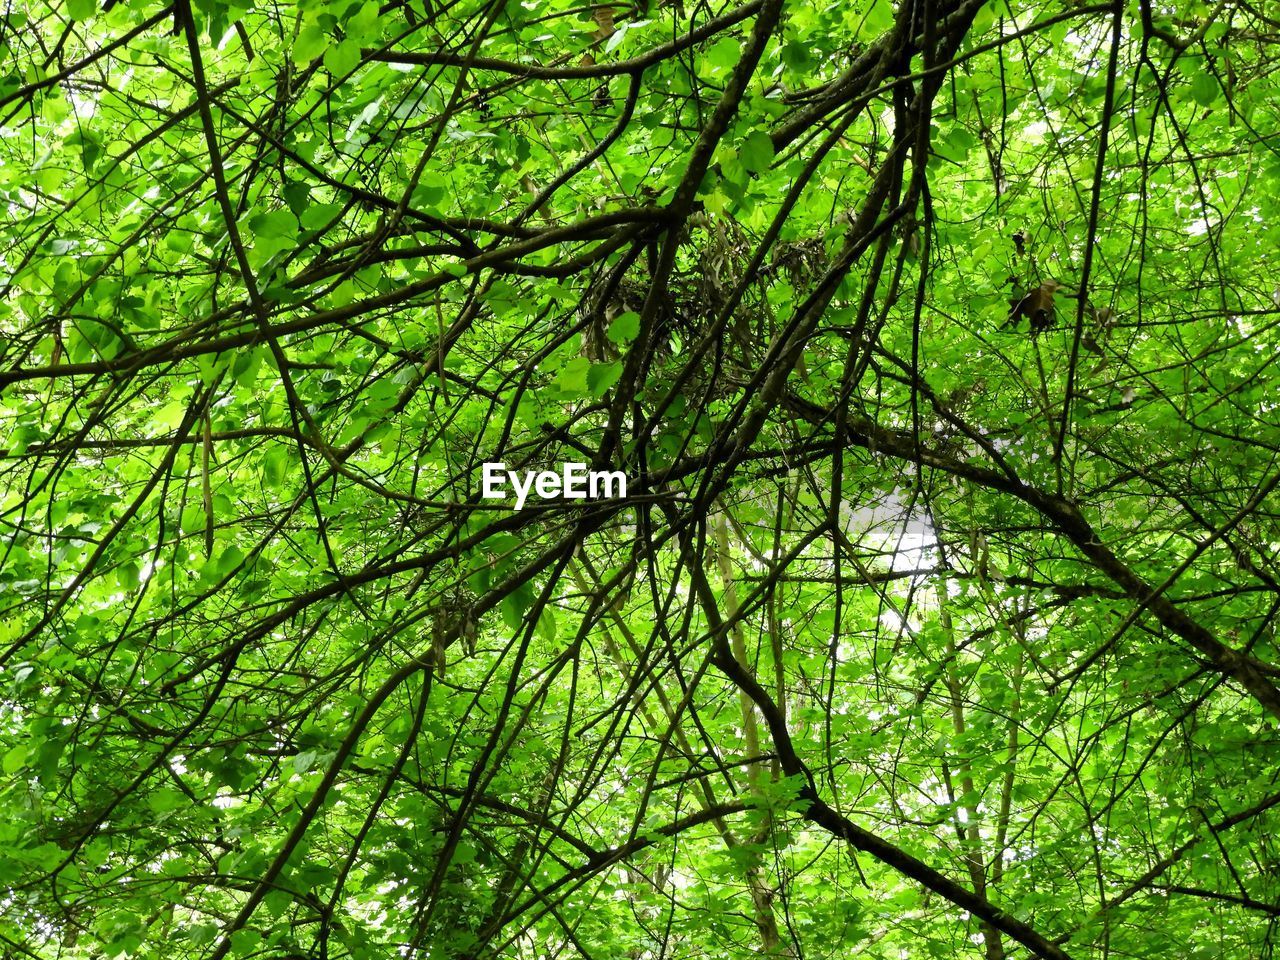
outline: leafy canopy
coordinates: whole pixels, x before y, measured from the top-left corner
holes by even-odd
[[[0,23],[0,938],[5,956],[76,958],[919,957],[1271,957],[1280,909],[1276,720],[1280,713],[1276,372],[1280,35],[1273,9],[1257,0],[1086,3],[1075,0],[725,0],[580,4],[569,0],[299,0],[295,3],[16,0]],[[528,471],[576,461],[628,474],[627,498],[500,503],[480,498],[482,463]]]

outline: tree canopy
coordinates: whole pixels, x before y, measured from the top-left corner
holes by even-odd
[[[1267,0],[630,0],[320,0],[251,4],[244,0],[10,0],[0,27],[0,952],[16,958],[676,960],[680,958],[1272,958],[1280,916],[1280,707],[1277,357],[1280,353],[1280,15]],[[482,465],[547,471],[569,462],[626,474],[625,497],[483,498]]]

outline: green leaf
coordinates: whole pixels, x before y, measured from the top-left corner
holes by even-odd
[[[575,357],[566,362],[559,372],[556,382],[559,389],[570,395],[581,396],[589,393],[588,379],[592,364],[586,357]]]
[[[623,367],[621,362],[613,362],[592,364],[587,375],[587,384],[590,395],[594,398],[599,398],[618,381],[622,373]]]
[[[335,76],[344,76],[356,68],[360,62],[361,54],[359,46],[349,40],[344,40],[338,43],[328,46],[323,55],[323,62],[326,69]]]
[[[552,604],[548,604],[543,607],[538,623],[538,631],[540,636],[548,642],[554,642],[557,636],[557,622],[554,608]]]
[[[318,230],[325,226],[341,213],[343,208],[341,204],[335,203],[314,203],[309,206],[299,215],[301,226],[308,230]]]
[[[714,44],[705,54],[706,61],[713,66],[721,70],[731,69],[740,59],[742,51],[741,44],[733,39],[725,38]]]
[[[524,597],[514,593],[505,597],[500,606],[502,619],[505,625],[511,630],[516,630],[521,627],[527,606]]]
[[[257,237],[275,239],[281,238],[291,240],[296,237],[297,227],[296,217],[288,210],[276,210],[256,214],[249,219],[248,225]]]
[[[24,745],[18,745],[6,752],[0,764],[0,769],[7,775],[11,775],[15,773],[23,767],[27,758],[27,747]]]
[[[127,590],[133,590],[140,586],[141,580],[139,565],[135,562],[127,562],[120,565],[117,569],[117,577],[118,581],[123,588]]]
[[[159,814],[174,810],[186,805],[187,799],[180,791],[170,788],[164,788],[153,791],[148,797],[148,806],[153,813]]]
[[[740,162],[751,173],[760,174],[766,172],[773,160],[774,152],[772,141],[768,134],[761,130],[755,130],[743,140],[738,149]]]
[[[247,957],[257,952],[262,941],[262,936],[259,931],[251,929],[241,929],[232,934],[231,939],[232,956]]]
[[[614,30],[606,42],[604,48],[604,53],[612,53],[622,43],[625,38],[627,32],[625,23]]]
[[[283,186],[282,193],[288,207],[294,215],[300,217],[309,207],[310,186],[306,183],[299,181],[293,181]]]
[[[606,332],[606,338],[615,344],[622,345],[631,342],[638,336],[640,328],[640,315],[633,311],[625,311],[617,316],[610,324]]]
[[[863,38],[875,38],[892,28],[894,11],[891,0],[869,0],[866,12],[859,30],[859,36]]]
[[[1191,93],[1196,102],[1203,106],[1209,106],[1217,99],[1220,88],[1218,83],[1214,76],[1202,67],[1194,76],[1191,83]]]
[[[328,35],[322,28],[314,23],[305,27],[299,32],[292,49],[292,59],[297,66],[307,66],[317,57],[321,55],[329,45],[330,39]]]
[[[84,21],[89,19],[96,13],[98,6],[97,0],[68,0],[66,8],[69,18],[74,21]]]
[[[242,564],[245,558],[244,552],[237,546],[231,545],[224,550],[218,559],[218,572],[220,576],[227,576]]]

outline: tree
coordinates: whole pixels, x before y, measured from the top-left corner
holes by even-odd
[[[1266,256],[1277,240],[1280,25],[1264,3],[943,0],[667,3],[312,1],[291,5],[29,0],[5,13],[0,152],[4,278],[0,307],[0,790],[0,937],[13,957],[317,958],[678,957],[1271,957],[1280,913],[1276,720],[1280,712],[1276,379],[1280,298]],[[498,501],[480,496],[483,464],[524,472],[575,462],[627,475],[626,496]]]

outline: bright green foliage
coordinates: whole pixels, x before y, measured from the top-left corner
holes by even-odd
[[[246,3],[18,0],[0,19],[0,954],[51,958],[588,958],[1271,958],[1280,920],[1280,708],[1277,358],[1279,354],[1280,29],[1269,3],[909,0],[581,3],[559,0]],[[480,497],[482,463],[525,471],[573,461],[627,474],[626,499],[529,501],[524,510]]]

